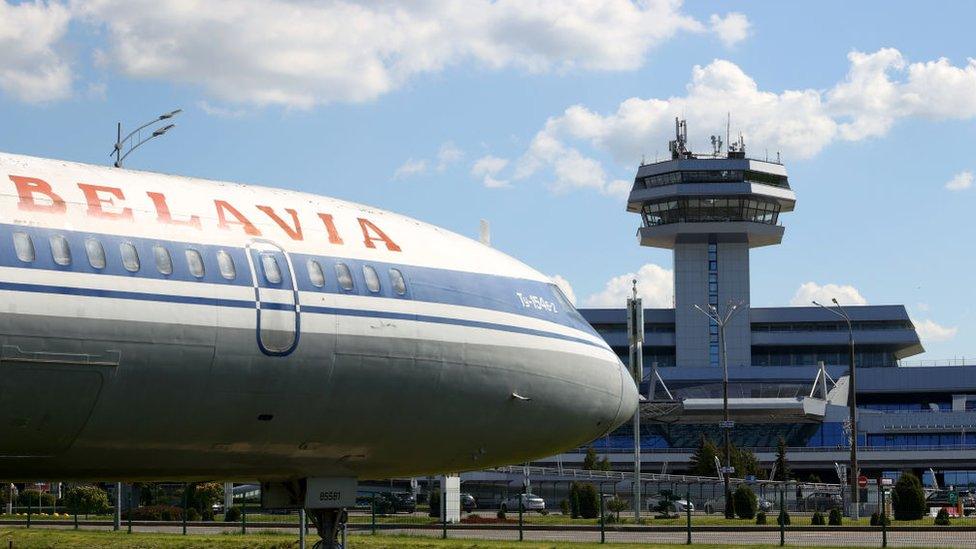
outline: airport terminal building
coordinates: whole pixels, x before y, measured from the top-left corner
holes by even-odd
[[[894,476],[911,469],[928,484],[976,485],[976,365],[907,366],[904,360],[925,350],[904,306],[824,306],[749,308],[749,249],[779,244],[785,231],[779,216],[792,211],[796,200],[782,163],[746,158],[741,138],[722,154],[720,139],[712,154],[698,155],[687,150],[684,122],[678,122],[670,159],[639,167],[626,209],[640,215],[640,245],[674,250],[674,309],[644,309],[642,394],[648,397],[641,414],[642,469],[647,472],[683,473],[703,433],[720,443],[722,380],[720,326],[706,312],[724,313],[734,305],[739,309],[724,325],[735,446],[753,449],[766,468],[772,464],[778,439],[785,438],[791,467],[801,479],[812,473],[829,482],[837,479],[834,464],[848,462],[850,429],[847,393],[851,334],[854,340],[860,469],[867,477]],[[581,313],[627,364],[630,359],[626,309],[581,309]],[[591,444],[620,469],[630,469],[633,458],[633,427],[629,424]],[[584,449],[550,459],[568,467],[582,459]]]

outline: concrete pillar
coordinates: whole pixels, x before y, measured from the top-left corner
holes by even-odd
[[[224,506],[225,514],[233,505],[233,490],[234,482],[224,482]]]
[[[444,477],[441,483],[441,499],[446,522],[453,523],[458,523],[460,519],[460,477],[457,475],[449,475]]]

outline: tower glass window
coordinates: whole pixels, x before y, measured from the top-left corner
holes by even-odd
[[[778,215],[781,209],[780,204],[772,200],[736,197],[692,197],[658,201],[645,204],[643,208],[644,226],[651,226],[683,222],[751,222],[775,225],[778,221]]]

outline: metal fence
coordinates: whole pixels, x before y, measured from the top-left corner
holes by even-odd
[[[773,545],[889,547],[976,547],[976,499],[967,492],[950,489],[928,494],[928,500],[917,501],[913,514],[906,514],[906,499],[893,506],[891,488],[872,482],[860,490],[857,521],[851,517],[850,495],[840,485],[731,481],[733,518],[726,518],[725,484],[711,480],[642,482],[643,501],[635,503],[630,480],[532,481],[529,492],[545,503],[541,510],[533,497],[529,503],[509,481],[465,483],[463,491],[473,497],[474,508],[463,509],[456,521],[448,519],[444,504],[431,495],[440,491],[436,482],[428,484],[415,508],[398,508],[384,491],[361,495],[358,506],[349,510],[348,533],[354,536],[377,535],[411,535],[450,539],[531,540],[562,542]],[[302,517],[297,513],[269,513],[250,503],[239,507],[240,512],[212,521],[191,520],[185,505],[177,520],[137,520],[128,512],[116,525],[113,520],[114,508],[104,515],[88,516],[72,514],[62,507],[16,507],[0,519],[0,525],[51,526],[185,533],[220,530],[244,534],[272,530],[297,534]]]

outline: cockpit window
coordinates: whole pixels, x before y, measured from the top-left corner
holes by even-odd
[[[553,294],[562,310],[578,321],[588,324],[586,320],[580,315],[573,304],[556,284],[550,284]]]

